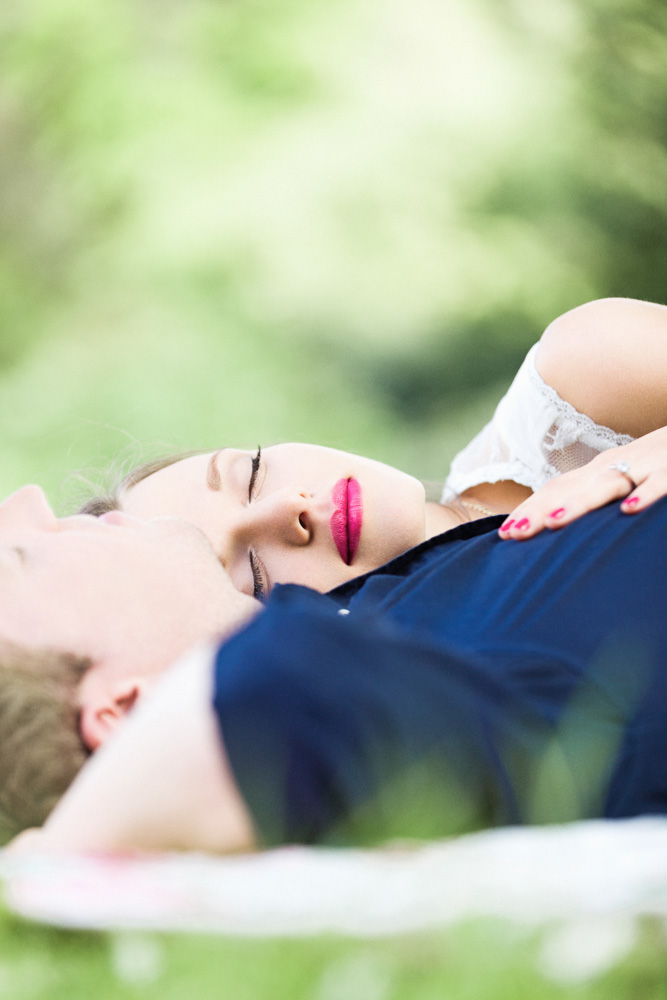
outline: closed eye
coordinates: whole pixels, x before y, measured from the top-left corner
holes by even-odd
[[[259,600],[264,600],[268,594],[269,590],[266,571],[264,565],[258,555],[251,550],[249,553],[249,559],[253,581],[253,597]],[[257,452],[252,460],[251,473],[248,492],[248,502],[250,503],[254,499],[258,475],[260,470],[261,458],[261,446],[258,446]]]
[[[251,502],[254,496],[254,492],[260,467],[261,457],[261,446],[258,446],[256,454],[252,460],[251,474],[249,484],[248,497],[248,501]]]
[[[249,553],[249,559],[252,573],[253,583],[253,598],[264,601],[268,595],[270,588],[266,571],[264,565],[259,557],[251,550]]]

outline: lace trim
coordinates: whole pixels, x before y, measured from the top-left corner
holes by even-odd
[[[535,367],[537,344],[533,346],[490,422],[453,460],[443,493],[445,501],[482,482],[495,483],[502,480],[512,480],[535,491],[550,479],[586,464],[599,453],[631,442],[634,438],[598,424],[561,397],[557,391],[546,383]],[[499,422],[503,427],[503,437],[498,428]],[[499,420],[498,413],[502,405],[503,412]]]
[[[573,443],[573,434],[575,440],[585,436],[596,443],[596,449],[600,451],[630,443],[634,440],[631,436],[617,433],[607,426],[598,424],[561,397],[556,390],[544,381],[533,363],[528,372],[529,378],[536,388],[556,410],[558,417],[544,436],[544,446],[546,451],[550,452],[562,450]],[[597,448],[598,442],[603,443],[602,448]],[[554,468],[553,475],[558,475],[558,470]]]

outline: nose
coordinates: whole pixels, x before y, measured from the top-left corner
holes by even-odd
[[[0,504],[0,526],[15,525],[44,530],[54,530],[58,528],[59,522],[52,510],[42,489],[35,485],[28,485],[19,489]]]
[[[228,524],[227,541],[231,550],[236,546],[261,546],[268,543],[276,543],[291,547],[301,547],[309,544],[313,535],[314,525],[310,509],[311,501],[310,495],[287,489],[279,489],[262,499],[256,500],[238,512]]]

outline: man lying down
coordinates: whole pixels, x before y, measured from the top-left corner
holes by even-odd
[[[474,521],[427,541],[386,565],[325,595],[292,585],[275,588],[264,608],[234,589],[204,537],[192,526],[170,519],[141,522],[116,511],[99,519],[80,516],[57,521],[38,487],[26,487],[0,505],[0,636],[0,802],[7,826],[44,826],[22,844],[44,850],[147,849],[242,850],[288,842],[369,843],[396,836],[439,836],[489,825],[667,813],[667,500],[629,518],[611,504],[556,532],[544,532],[529,543],[501,542],[498,517]],[[195,643],[212,636],[226,637],[187,654],[163,679],[160,674]],[[82,763],[83,769],[53,812],[47,815]]]

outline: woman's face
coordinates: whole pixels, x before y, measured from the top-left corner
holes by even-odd
[[[197,526],[207,537],[238,590],[258,597],[267,594],[274,583],[301,583],[323,592],[377,567],[425,539],[425,496],[422,484],[413,477],[380,462],[324,447],[305,444],[283,444],[266,448],[260,453],[226,448],[214,453],[186,458],[160,470],[124,491],[120,497],[120,509],[141,518],[168,516],[181,518]]]

